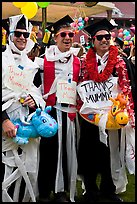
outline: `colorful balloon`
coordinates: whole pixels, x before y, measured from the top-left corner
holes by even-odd
[[[84,23],[80,22],[79,21],[78,26],[83,26],[83,24]]]
[[[28,2],[13,2],[13,5],[18,8],[20,8],[24,7],[27,3]]]
[[[123,32],[123,28],[121,28],[117,31],[120,33]]]
[[[130,30],[134,33],[132,34],[135,34],[135,26],[131,27],[130,26]]]
[[[42,8],[46,8],[50,3],[51,2],[36,2],[38,6]]]
[[[117,36],[122,38],[123,37],[123,33],[121,32],[120,32],[117,34],[119,35]]]
[[[126,36],[129,36],[130,32],[127,30],[125,33]]]
[[[131,46],[133,45],[133,41],[130,40],[129,43],[130,47]]]
[[[36,14],[38,10],[38,7],[36,2],[28,2],[25,6],[21,8],[21,10],[22,14],[23,14],[29,19],[33,18]]]
[[[131,35],[127,35],[129,36],[126,36],[125,40],[129,41],[131,39]]]
[[[85,17],[84,20],[86,23],[89,19],[89,17]]]
[[[79,17],[78,20],[78,22],[81,22],[83,20],[82,17]]]
[[[127,31],[127,29],[126,29],[124,30],[123,31],[124,36]]]
[[[129,42],[128,41],[124,41],[124,45],[129,45]]]
[[[79,32],[79,30],[75,30],[75,34],[78,34]]]

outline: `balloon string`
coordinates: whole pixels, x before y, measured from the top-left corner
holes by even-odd
[[[82,17],[81,6],[79,6],[79,11],[80,13],[79,17]]]
[[[86,15],[84,10],[83,8],[84,17],[86,17]]]

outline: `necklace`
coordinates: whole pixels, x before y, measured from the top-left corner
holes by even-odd
[[[98,73],[96,57],[96,55],[93,49],[92,48],[90,49],[89,50],[87,54],[86,61],[87,69],[89,76],[90,79],[97,82],[101,82],[105,81],[109,78],[113,71],[115,65],[117,61],[118,50],[116,46],[111,45],[110,47],[108,59],[106,66],[102,72],[103,73]]]
[[[97,82],[102,82],[108,79],[112,73],[115,66],[118,77],[118,82],[120,89],[126,97],[127,95],[128,97],[127,109],[129,116],[129,122],[134,129],[135,125],[135,117],[134,108],[134,104],[131,91],[130,79],[129,81],[126,65],[123,59],[119,56],[118,55],[118,50],[115,46],[111,45],[110,47],[108,60],[105,68],[102,73],[98,73],[97,66],[96,56],[94,51],[93,49],[89,49],[86,59],[86,67],[89,78],[87,79]]]

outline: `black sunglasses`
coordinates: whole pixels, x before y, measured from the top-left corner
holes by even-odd
[[[25,32],[15,31],[14,32],[15,37],[21,37],[22,33],[23,35],[24,38],[28,38],[30,33],[29,32]]]
[[[66,32],[59,32],[55,35],[60,35],[62,37],[66,37],[67,34],[70,38],[74,37],[74,33],[72,32],[68,32],[64,31]]]
[[[99,42],[100,41],[104,38],[107,40],[110,40],[111,36],[111,34],[107,34],[103,35],[97,35],[92,38],[96,38]]]

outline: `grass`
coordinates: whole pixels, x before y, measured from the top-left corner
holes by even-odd
[[[120,195],[120,196],[124,201],[125,202],[135,202],[135,175],[131,175],[128,173],[127,172],[128,181],[127,188],[126,192],[124,192],[118,195]],[[83,202],[83,197],[82,195],[83,191],[81,187],[81,181],[77,181],[77,195],[76,202]],[[100,180],[100,176],[98,176],[97,182],[98,184]],[[101,201],[99,202],[109,202],[111,201],[103,200]]]
[[[127,172],[128,183],[127,185],[126,192],[124,192],[118,195],[123,199],[124,202],[135,202],[135,175],[131,175]],[[77,195],[75,199],[75,202],[81,202],[85,203],[84,199],[83,198],[83,190],[81,186],[81,182],[79,179],[77,182]],[[112,201],[104,199],[97,201],[100,202],[110,202],[108,203],[112,202]],[[97,179],[97,183],[99,186],[100,178],[100,174]],[[51,198],[53,202],[53,193],[52,191]],[[69,192],[68,194],[68,199],[69,197]]]

